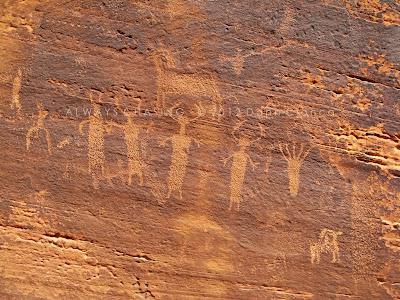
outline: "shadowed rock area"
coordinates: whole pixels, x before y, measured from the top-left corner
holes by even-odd
[[[1,0],[0,8],[0,299],[382,299],[400,299],[400,2],[396,0],[233,0],[101,0]]]

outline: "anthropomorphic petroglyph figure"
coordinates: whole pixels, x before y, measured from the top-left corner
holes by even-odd
[[[39,135],[40,131],[44,132],[47,144],[48,153],[51,154],[52,147],[50,134],[48,130],[45,126],[45,118],[47,117],[48,113],[48,112],[44,107],[42,103],[37,103],[38,113],[38,117],[35,125],[31,127],[28,131],[26,135],[26,147],[28,151],[29,151],[32,144],[32,138],[39,139]]]
[[[239,147],[239,150],[235,152],[230,156],[222,160],[225,166],[229,159],[232,158],[231,174],[230,189],[230,201],[229,210],[235,209],[239,212],[241,199],[241,194],[245,177],[248,161],[251,165],[254,172],[256,165],[252,160],[247,151],[248,147],[254,142],[260,139],[258,138],[252,141],[249,137],[245,136],[236,137],[235,132],[240,126],[236,127],[232,133]]]
[[[157,108],[160,110],[164,108],[166,104],[165,101],[166,96],[170,94],[177,95],[185,95],[201,97],[206,96],[212,98],[214,114],[220,116],[223,106],[223,100],[219,92],[216,79],[210,74],[183,74],[176,71],[176,66],[175,61],[171,53],[165,49],[159,49],[152,54],[155,64],[157,72]]]
[[[144,170],[143,160],[142,162],[140,147],[140,134],[141,126],[135,122],[135,112],[130,112],[122,110],[128,121],[123,125],[117,124],[112,125],[123,129],[125,142],[127,148],[128,168],[128,184],[131,185],[133,176],[137,176],[139,180],[139,184],[143,186],[144,178],[143,174]],[[140,110],[141,101],[140,100],[137,107],[137,111],[141,111]]]
[[[300,179],[300,170],[303,163],[308,154],[311,149],[305,150],[303,145],[301,145],[299,150],[296,150],[296,145],[293,143],[291,151],[288,144],[279,144],[279,148],[282,154],[288,163],[288,167],[289,187],[291,197],[295,197],[298,195]]]
[[[168,138],[164,140],[161,144],[164,145],[169,140],[171,140],[172,146],[172,157],[167,184],[168,188],[168,193],[167,198],[170,198],[171,194],[175,191],[179,192],[180,199],[182,199],[182,187],[188,163],[188,154],[190,146],[193,140],[197,144],[199,148],[201,142],[194,138],[187,136],[186,131],[186,126],[191,122],[200,117],[199,116],[191,119],[183,115],[179,115],[178,117],[174,118],[178,123],[180,125],[179,132]]]
[[[18,69],[17,73],[13,81],[12,95],[11,108],[11,109],[15,109],[18,117],[21,117],[21,109],[22,107],[20,99],[20,92],[22,84],[22,73],[21,69]]]
[[[99,183],[99,179],[104,177],[105,173],[105,165],[104,142],[104,137],[107,130],[107,126],[103,120],[101,112],[101,106],[93,100],[93,95],[91,91],[89,94],[89,99],[92,105],[93,109],[90,114],[89,119],[82,121],[79,125],[79,132],[83,135],[83,127],[88,123],[88,170],[92,177],[94,187],[98,188]],[[101,93],[98,97],[98,103],[101,99]]]
[[[319,239],[317,242],[310,245],[311,263],[313,264],[315,263],[320,264],[321,254],[326,253],[332,253],[332,258],[331,263],[335,263],[339,261],[339,249],[337,237],[343,233],[339,231],[335,231],[325,228],[321,230]]]

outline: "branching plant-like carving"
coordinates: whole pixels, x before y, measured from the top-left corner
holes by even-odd
[[[29,152],[32,142],[32,138],[39,139],[39,132],[42,130],[45,134],[45,136],[47,144],[48,153],[51,154],[52,147],[50,134],[46,127],[45,126],[45,119],[48,115],[48,111],[46,110],[41,102],[39,102],[38,104],[37,102],[38,113],[38,117],[35,125],[31,127],[28,131],[26,135],[26,148]]]
[[[248,137],[244,135],[237,137],[234,133],[239,129],[243,122],[242,122],[233,129],[232,134],[237,143],[240,149],[228,157],[222,160],[225,166],[228,160],[232,158],[231,174],[230,189],[230,201],[229,210],[235,209],[239,212],[241,199],[241,194],[245,177],[248,161],[251,165],[254,172],[256,165],[257,164],[252,161],[250,156],[247,154],[247,150],[254,142],[259,140],[259,138],[252,140]]]
[[[83,127],[88,124],[88,166],[88,170],[92,177],[93,182],[93,186],[97,189],[99,185],[99,179],[104,177],[105,173],[105,165],[104,142],[104,137],[108,126],[104,123],[101,112],[101,106],[93,100],[93,95],[91,91],[89,94],[89,99],[92,105],[93,110],[90,115],[88,120],[82,121],[79,126],[79,132],[83,135]],[[98,97],[98,102],[102,101],[101,100],[101,93]]]
[[[298,195],[300,179],[300,170],[303,163],[305,159],[309,153],[312,148],[304,149],[304,145],[300,145],[300,149],[296,151],[296,145],[292,144],[291,150],[288,144],[279,144],[279,148],[283,156],[288,163],[288,167],[289,187],[291,197],[295,197]]]
[[[168,94],[182,95],[186,95],[200,97],[205,96],[210,97],[213,102],[213,109],[216,115],[220,116],[223,106],[223,100],[219,92],[217,81],[212,74],[184,74],[176,72],[176,63],[171,53],[165,49],[158,49],[152,54],[155,64],[157,72],[157,107],[159,111],[165,108],[165,99]]]
[[[335,263],[339,261],[339,248],[338,244],[337,237],[343,233],[339,231],[335,231],[325,228],[321,230],[319,239],[317,242],[310,245],[311,261],[312,264],[316,263],[319,264],[320,262],[321,254],[326,253],[332,253],[332,258],[331,263]]]
[[[173,117],[178,123],[180,125],[179,132],[161,142],[161,145],[165,145],[168,140],[171,140],[172,146],[172,157],[167,184],[168,188],[168,193],[167,198],[170,198],[171,194],[175,191],[179,192],[180,199],[182,199],[182,187],[185,175],[188,162],[188,154],[191,143],[193,140],[200,148],[200,141],[194,138],[187,136],[186,131],[186,126],[190,123],[199,118],[200,116],[190,119],[184,115],[180,115],[176,117]]]
[[[11,109],[15,109],[18,117],[20,118],[21,116],[21,109],[22,107],[20,99],[20,92],[22,84],[22,73],[21,69],[18,69],[17,73],[13,81],[12,98],[11,105]]]

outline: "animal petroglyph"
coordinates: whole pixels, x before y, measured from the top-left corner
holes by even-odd
[[[57,144],[57,148],[61,149],[70,144],[72,140],[72,138],[70,137],[66,137],[68,138],[65,138],[62,140]]]
[[[326,253],[332,253],[332,258],[331,263],[335,263],[339,261],[339,248],[338,244],[337,237],[343,233],[339,231],[335,231],[325,228],[321,230],[319,239],[317,242],[310,245],[311,263],[313,264],[315,263],[320,264],[321,254]]]
[[[28,131],[26,135],[26,147],[27,151],[29,151],[31,147],[33,138],[38,139],[39,139],[39,135],[40,131],[44,131],[47,144],[48,153],[51,154],[52,147],[50,134],[48,130],[45,126],[45,118],[47,117],[48,113],[48,112],[44,107],[42,103],[37,103],[38,113],[38,117],[35,125],[31,127]]]
[[[18,117],[21,117],[21,111],[22,107],[20,99],[20,92],[22,84],[22,73],[21,69],[18,69],[17,73],[13,81],[12,95],[11,108],[11,109],[15,109]]]
[[[248,147],[254,142],[260,139],[258,138],[252,141],[249,137],[245,136],[236,137],[235,132],[241,125],[235,128],[232,134],[236,141],[240,149],[228,157],[222,160],[225,166],[228,160],[232,158],[231,174],[230,189],[230,201],[229,210],[235,209],[239,211],[241,199],[241,193],[243,186],[248,161],[251,165],[254,172],[256,165],[248,154],[247,151]]]
[[[158,49],[152,54],[155,64],[157,72],[157,108],[160,110],[166,106],[165,99],[167,95],[184,95],[200,97],[206,96],[212,99],[213,105],[213,109],[216,115],[222,110],[223,104],[223,100],[219,92],[217,81],[212,74],[183,74],[176,71],[176,63],[171,53],[165,49]]]
[[[302,165],[304,161],[311,149],[304,149],[304,145],[301,145],[299,150],[296,150],[296,145],[293,143],[291,151],[288,144],[279,144],[279,148],[283,156],[288,163],[288,167],[289,187],[291,197],[295,197],[298,195],[300,179],[300,170]]]
[[[191,122],[199,118],[199,116],[191,119],[183,115],[179,115],[178,117],[174,118],[178,123],[180,125],[179,132],[168,138],[163,141],[160,145],[164,145],[169,140],[171,140],[172,146],[172,159],[169,171],[169,175],[167,183],[168,189],[168,193],[167,198],[170,198],[171,194],[175,191],[179,192],[180,199],[182,199],[182,187],[185,175],[188,162],[188,154],[190,146],[193,141],[197,143],[199,148],[201,142],[194,138],[187,136],[186,131],[186,126]]]
[[[107,130],[107,126],[104,122],[102,117],[100,104],[94,101],[92,91],[89,94],[89,99],[92,104],[93,110],[88,119],[83,121],[79,125],[79,132],[83,135],[83,127],[88,123],[88,170],[92,177],[94,187],[98,188],[99,183],[99,179],[105,175],[105,165],[104,142],[104,137]],[[99,94],[98,99],[99,103],[101,99],[101,94]]]

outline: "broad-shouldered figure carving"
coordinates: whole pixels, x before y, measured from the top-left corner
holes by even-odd
[[[200,146],[200,141],[192,137],[189,137],[186,133],[186,127],[189,123],[200,117],[196,117],[191,119],[183,115],[179,115],[178,117],[174,118],[178,123],[180,127],[178,133],[175,134],[161,142],[161,145],[165,145],[167,141],[171,140],[172,146],[172,159],[169,171],[168,182],[167,180],[168,191],[167,198],[170,198],[171,194],[175,191],[179,193],[180,199],[182,199],[182,187],[188,163],[188,155],[190,146],[192,141],[196,142],[198,147]]]
[[[92,177],[94,187],[98,188],[100,178],[104,177],[105,173],[105,165],[104,142],[104,137],[107,130],[107,126],[104,122],[102,117],[100,104],[95,102],[93,98],[92,91],[89,94],[89,99],[92,105],[93,109],[90,114],[89,119],[82,121],[79,125],[79,132],[83,135],[83,129],[85,125],[88,125],[88,170]],[[98,97],[98,102],[100,102],[101,98],[101,93]]]
[[[232,158],[231,174],[230,187],[230,201],[229,210],[235,209],[235,210],[239,211],[240,207],[240,203],[242,199],[241,194],[245,178],[248,161],[251,165],[254,172],[256,165],[252,160],[250,156],[247,152],[247,150],[251,145],[255,141],[259,140],[259,138],[252,140],[248,137],[244,135],[239,137],[235,136],[235,131],[241,126],[239,125],[234,130],[232,134],[236,141],[239,147],[239,150],[235,151],[232,155],[222,160],[225,166],[228,160]]]

